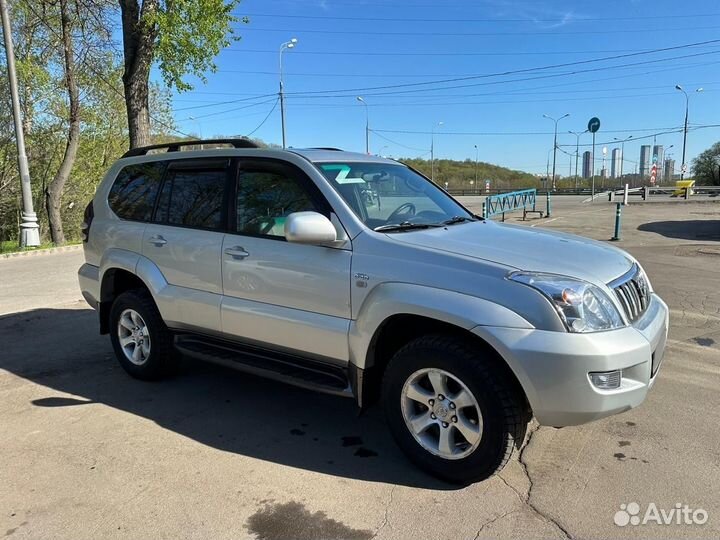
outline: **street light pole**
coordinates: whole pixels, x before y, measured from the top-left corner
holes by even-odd
[[[284,98],[283,70],[282,65],[283,51],[294,48],[298,40],[295,37],[290,40],[282,44],[281,45],[279,53],[279,95],[281,114],[282,143],[282,147],[286,149],[285,115]]]
[[[584,132],[579,132],[569,131],[567,132],[576,136],[576,145],[575,166],[575,189],[578,190],[578,173],[579,151],[579,140],[581,135],[588,132],[587,128]]]
[[[12,39],[9,13],[6,0],[0,0],[0,7],[7,62],[7,67],[13,114],[18,156],[18,164],[21,183],[22,205],[20,232],[20,247],[34,247],[40,245],[39,230],[37,219],[33,206],[31,185],[28,164],[25,147],[15,67],[15,60]]]
[[[552,179],[552,189],[555,190],[556,188],[556,161],[557,139],[557,127],[559,120],[569,116],[571,114],[567,113],[562,116],[556,119],[545,114],[542,116],[551,120],[554,122],[554,135],[553,156]]]
[[[436,124],[433,124],[431,131],[431,150],[430,148],[431,156],[431,181],[435,182],[434,181],[434,136]],[[437,123],[437,126],[442,126],[444,122],[441,121]]]
[[[683,180],[686,169],[686,147],[688,127],[689,103],[689,97],[686,91],[682,87],[682,86],[678,84],[674,87],[685,95],[686,102],[684,123],[683,140],[682,158],[681,173],[681,180]],[[704,88],[698,88],[695,92],[702,92]]]
[[[363,97],[359,96],[355,98],[365,106],[366,117],[365,134],[366,150],[366,154],[370,155],[369,134],[369,117],[368,106]]]
[[[631,135],[625,139],[614,138],[615,141],[620,141],[621,143],[621,154],[620,169],[619,173],[621,181],[622,182],[623,175],[624,153],[624,146],[625,142],[628,142],[631,138],[632,140],[633,135]]]

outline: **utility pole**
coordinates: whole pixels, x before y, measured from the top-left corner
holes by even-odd
[[[360,102],[365,106],[366,117],[365,132],[366,154],[370,156],[369,133],[369,117],[368,106],[363,97],[359,96],[355,99]]]
[[[545,114],[542,117],[547,118],[554,122],[554,134],[553,155],[552,178],[552,189],[555,190],[556,188],[556,161],[557,139],[557,127],[559,120],[569,116],[569,113],[567,113],[562,116],[556,119]]]
[[[478,152],[479,152],[477,144],[474,147],[476,152],[475,159],[475,183],[477,186],[478,180]]]
[[[31,184],[27,158],[25,150],[25,146],[16,76],[14,52],[11,33],[10,18],[6,0],[0,0],[0,7],[7,60],[7,66],[12,105],[18,157],[18,164],[20,176],[23,209],[21,213],[20,242],[20,247],[35,247],[40,245],[39,230],[37,219],[33,206]]]
[[[436,124],[433,124],[431,131],[431,147],[430,151],[431,155],[431,181],[435,182],[434,181],[434,136]],[[441,121],[437,123],[437,126],[442,126],[444,122]]]
[[[588,132],[587,128],[584,132],[579,132],[569,131],[567,132],[576,136],[576,144],[575,165],[575,189],[578,190],[578,172],[579,150],[579,140],[581,135]]]
[[[290,49],[294,48],[298,40],[294,38],[282,44],[279,53],[279,95],[281,114],[282,148],[286,148],[285,118],[284,95],[283,73],[282,62],[283,53],[286,49]]]

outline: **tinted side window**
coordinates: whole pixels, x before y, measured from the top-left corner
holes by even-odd
[[[317,205],[313,201],[310,195],[298,181],[282,171],[269,171],[246,169],[241,172],[238,178],[237,191],[237,233],[284,237],[284,231],[285,219],[290,213],[302,211],[318,211]]]
[[[223,204],[227,173],[226,169],[204,170],[183,169],[177,170],[171,169],[168,173],[161,193],[157,211],[155,221],[168,224],[210,229],[223,229]]]
[[[148,221],[151,217],[157,194],[165,167],[165,162],[154,162],[127,166],[121,170],[112,187],[108,196],[109,206],[118,217],[131,220]]]

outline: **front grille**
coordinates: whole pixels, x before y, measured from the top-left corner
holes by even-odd
[[[634,265],[630,272],[619,278],[610,284],[622,306],[628,320],[632,323],[639,319],[645,311],[650,301],[650,296],[649,287],[646,280],[638,266]]]

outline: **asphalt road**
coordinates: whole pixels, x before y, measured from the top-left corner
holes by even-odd
[[[672,308],[670,342],[660,377],[645,403],[638,409],[581,427],[557,429],[531,426],[528,444],[499,476],[463,489],[442,484],[413,469],[396,448],[377,409],[358,417],[350,400],[321,395],[210,366],[186,363],[178,376],[160,383],[143,383],[128,378],[114,360],[108,338],[97,334],[96,315],[81,300],[74,275],[83,258],[81,251],[0,259],[0,455],[0,533],[11,538],[254,538],[265,540],[324,538],[370,539],[579,538],[718,538],[720,532],[720,204],[684,204],[680,206],[636,205],[625,208],[622,246],[638,257],[649,273],[653,286]],[[614,207],[597,202],[590,205],[564,198],[556,202],[553,217],[526,221],[525,225],[555,228],[606,240],[612,235]],[[643,514],[650,503],[667,512],[679,503],[708,512],[705,525],[615,525],[613,519],[621,504],[638,503]]]

